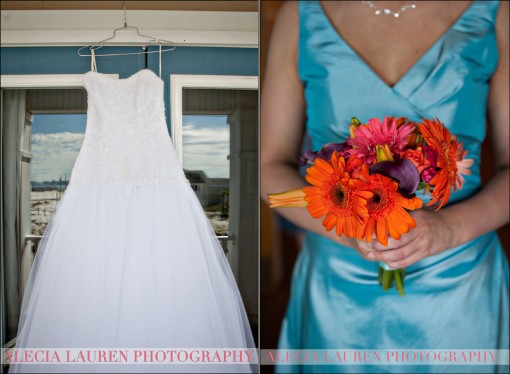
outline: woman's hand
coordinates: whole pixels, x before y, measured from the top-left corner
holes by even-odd
[[[383,262],[394,269],[405,268],[426,257],[438,254],[457,245],[455,231],[450,223],[446,220],[440,212],[434,212],[425,208],[409,212],[415,220],[417,226],[407,233],[402,235],[400,240],[395,240],[390,237],[388,241],[388,246],[384,247],[375,239],[368,243],[364,241],[357,241],[352,247],[365,258],[370,261],[378,261]]]

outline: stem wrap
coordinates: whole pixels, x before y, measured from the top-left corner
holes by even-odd
[[[393,287],[393,283],[395,280],[395,285],[397,290],[402,298],[405,294],[404,289],[404,285],[405,269],[393,269],[386,264],[380,261],[378,271],[378,282],[383,287],[384,292]]]

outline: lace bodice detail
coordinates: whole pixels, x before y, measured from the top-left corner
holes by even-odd
[[[164,89],[164,82],[150,70],[146,69],[138,72],[126,79],[117,79],[92,71],[85,73],[83,80],[88,96],[87,124],[84,140],[70,179],[69,188],[75,188],[79,186],[125,188],[162,179],[177,179],[186,180],[166,127],[164,101],[163,97]]]

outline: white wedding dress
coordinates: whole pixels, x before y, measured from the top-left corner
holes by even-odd
[[[83,145],[73,170],[69,185],[40,243],[23,300],[16,348],[124,348],[129,347],[160,348],[254,348],[254,342],[240,295],[226,258],[205,214],[181,167],[167,130],[164,111],[164,82],[152,71],[144,69],[126,79],[115,79],[93,71],[86,73],[83,79],[88,95],[87,125]],[[255,370],[255,365],[188,365],[157,364],[141,365],[11,364],[10,372],[213,372],[248,372]]]

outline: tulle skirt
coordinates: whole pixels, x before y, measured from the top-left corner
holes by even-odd
[[[39,246],[23,300],[16,348],[158,348],[254,348],[253,339],[242,301],[236,283],[222,249],[193,191],[185,180],[155,182],[124,189],[92,188],[75,188],[67,191],[60,202]],[[10,373],[25,372],[245,372],[254,370],[254,365],[183,365],[161,364],[139,365],[11,364]]]

